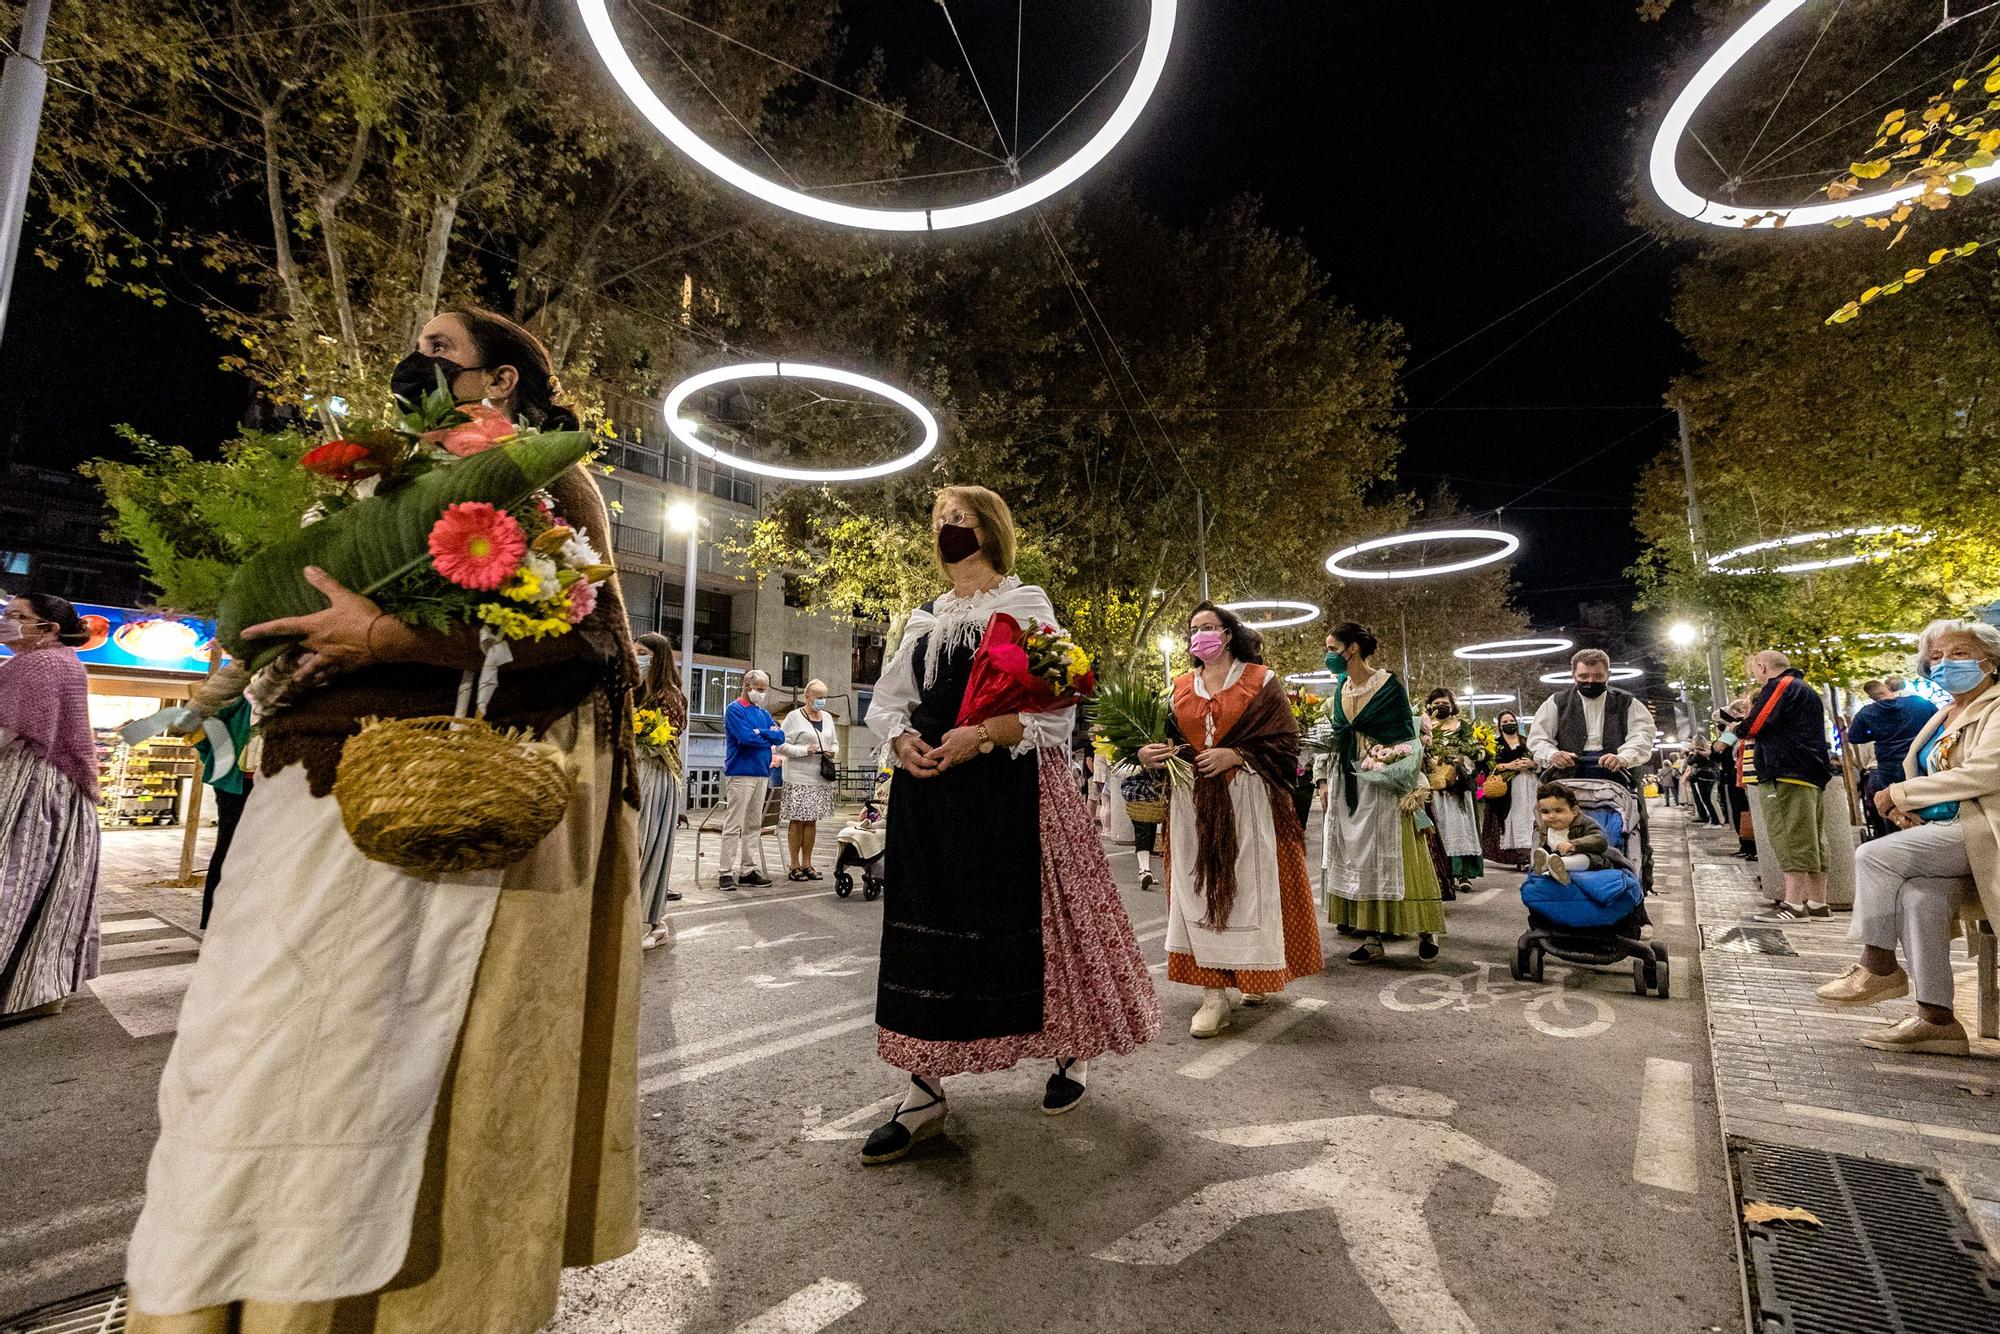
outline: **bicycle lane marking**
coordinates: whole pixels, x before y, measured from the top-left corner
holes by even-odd
[[[1461,974],[1425,973],[1409,975],[1384,985],[1377,994],[1380,1005],[1394,1012],[1416,1013],[1451,1008],[1462,1014],[1494,1008],[1504,1001],[1521,1000],[1524,1020],[1539,1033],[1556,1038],[1593,1038],[1611,1029],[1617,1011],[1604,999],[1566,984],[1572,971],[1553,967],[1548,970],[1551,980],[1540,983],[1515,983],[1510,977],[1495,983],[1496,964],[1481,962]],[[1589,1014],[1588,1019],[1565,1021],[1545,1013],[1552,1010],[1558,1016]]]

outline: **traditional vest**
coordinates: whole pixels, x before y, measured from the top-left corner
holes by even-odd
[[[1558,748],[1580,756],[1586,749],[1587,726],[1581,694],[1572,686],[1557,694],[1556,740]],[[1602,750],[1614,753],[1621,748],[1626,737],[1630,706],[1636,697],[1616,687],[1609,687],[1604,697],[1604,713],[1602,733]]]

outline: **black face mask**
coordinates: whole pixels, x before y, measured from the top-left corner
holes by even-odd
[[[980,552],[981,542],[976,529],[965,525],[947,524],[940,527],[937,534],[937,547],[942,560],[947,566],[957,564]]]
[[[1576,688],[1579,694],[1585,698],[1594,699],[1604,695],[1608,688],[1607,682],[1586,682],[1577,684]]]
[[[1510,735],[1516,734],[1519,730],[1519,726],[1517,722],[1505,722],[1500,725],[1500,730],[1504,733]]]
[[[487,369],[482,366],[465,366],[445,358],[414,351],[397,363],[390,376],[390,389],[395,398],[414,409],[425,397],[437,388],[438,374],[442,372],[448,393],[458,376],[468,371]]]
[[[1454,715],[1457,711],[1454,705],[1440,702],[1431,706],[1429,710],[1433,717],[1444,718]]]

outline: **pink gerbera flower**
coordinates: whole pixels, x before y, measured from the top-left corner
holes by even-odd
[[[460,502],[447,508],[432,529],[427,543],[436,568],[443,577],[460,586],[477,590],[495,590],[515,572],[526,554],[526,539],[517,521],[504,511],[482,502]]]
[[[598,598],[596,585],[586,582],[580,581],[572,586],[569,595],[569,608],[567,619],[572,625],[579,624],[595,610]]]

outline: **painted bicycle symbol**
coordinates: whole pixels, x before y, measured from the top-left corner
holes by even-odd
[[[1462,1014],[1490,1009],[1505,1001],[1523,1000],[1523,1016],[1529,1025],[1544,1035],[1561,1038],[1587,1038],[1605,1032],[1615,1020],[1615,1010],[1602,998],[1578,989],[1571,981],[1574,975],[1571,970],[1550,965],[1545,982],[1516,982],[1496,965],[1483,962],[1455,976],[1432,973],[1413,974],[1384,986],[1378,996],[1382,1005],[1393,1011],[1414,1013],[1450,1009]]]

